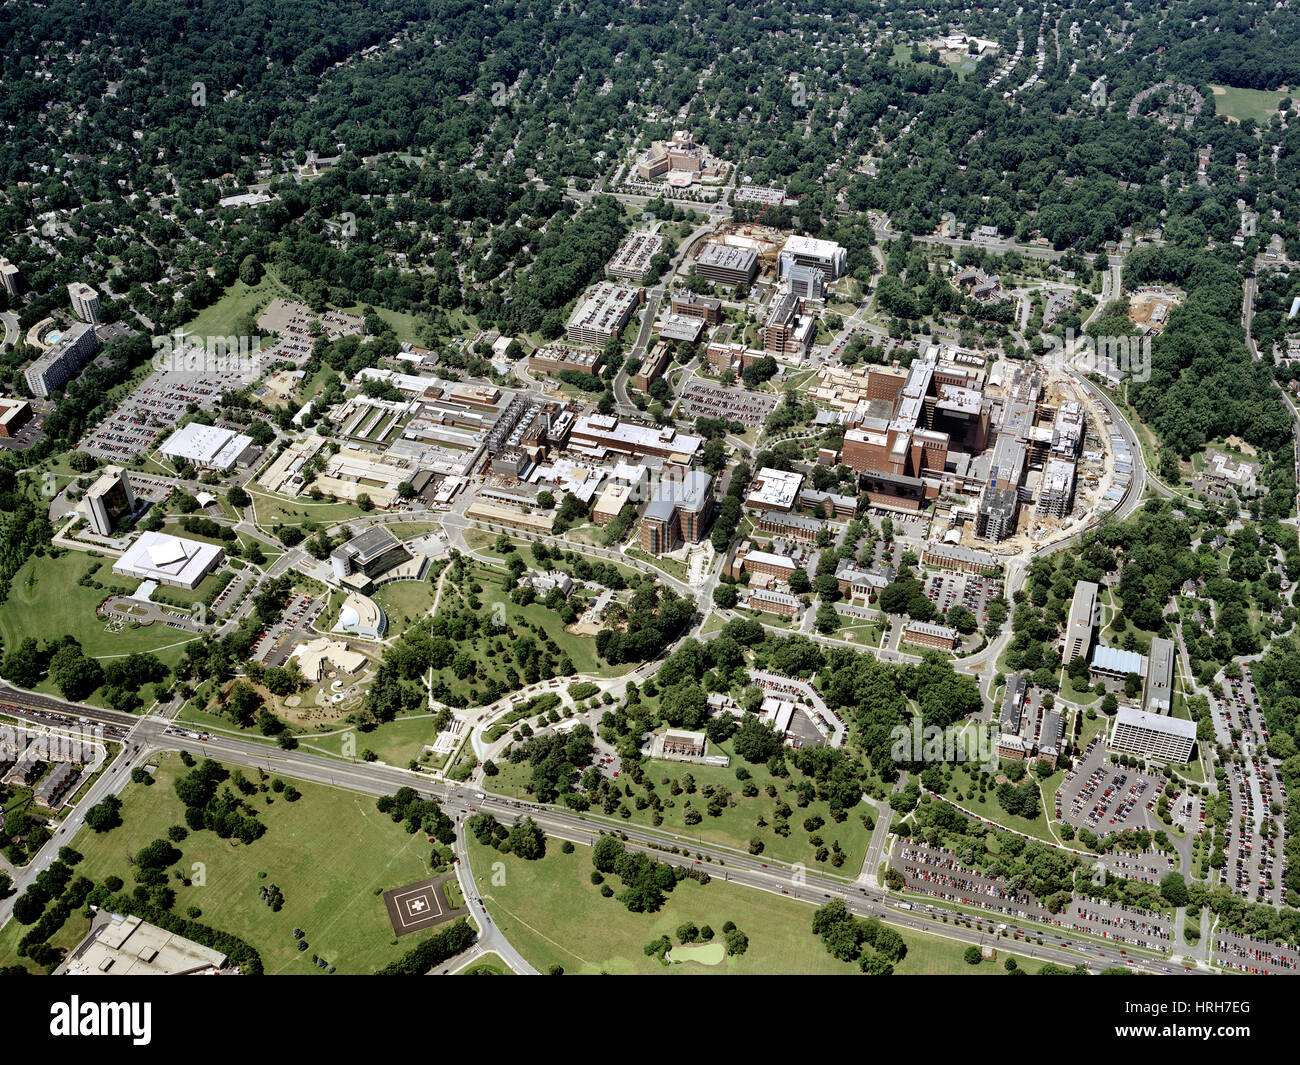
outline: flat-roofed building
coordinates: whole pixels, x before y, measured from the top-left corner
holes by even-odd
[[[85,976],[188,975],[213,974],[226,967],[227,955],[144,921],[140,917],[113,914],[107,923],[94,930],[72,952],[64,968],[65,974]]]
[[[632,486],[624,483],[610,483],[596,500],[593,510],[593,519],[599,525],[607,525],[616,519],[624,506],[631,502],[632,494]]]
[[[1046,462],[1040,483],[1036,511],[1040,515],[1062,518],[1068,514],[1072,505],[1074,494],[1076,466],[1073,460],[1053,457]]]
[[[703,334],[705,326],[704,320],[698,317],[670,314],[659,322],[659,334],[662,339],[676,343],[697,343]]]
[[[569,318],[566,328],[566,337],[570,342],[600,345],[619,333],[632,316],[640,298],[637,290],[607,282],[600,282],[588,290]]]
[[[804,478],[802,474],[791,471],[783,471],[763,466],[750,482],[745,504],[758,509],[776,511],[789,511],[795,506]]]
[[[833,281],[845,274],[847,251],[835,242],[796,235],[788,237],[779,255],[780,277],[785,279],[789,270],[796,265],[812,266],[822,270],[828,281]]]
[[[738,377],[751,364],[769,356],[766,351],[746,347],[738,343],[711,343],[706,347],[705,358],[711,368],[721,376],[729,372]]]
[[[413,556],[403,543],[386,527],[379,525],[366,530],[331,552],[330,558],[332,570],[336,579],[342,580],[351,574],[360,573],[373,579],[410,560]]]
[[[1015,533],[1019,510],[1019,493],[1014,487],[996,488],[990,486],[985,488],[978,505],[976,524],[976,535],[992,542],[1000,542]]]
[[[113,536],[115,524],[123,517],[130,515],[135,507],[135,497],[126,470],[117,466],[104,467],[83,498],[81,508],[91,530],[99,536]]]
[[[802,314],[801,300],[796,296],[788,293],[774,297],[764,323],[763,334],[764,350],[776,354],[803,355],[810,346],[815,330],[815,319],[811,316]]]
[[[17,434],[30,419],[32,412],[32,406],[25,399],[5,397],[0,399],[0,437],[10,438]]]
[[[78,374],[99,350],[100,345],[91,324],[78,323],[61,332],[57,340],[40,356],[27,367],[24,375],[29,389],[35,397],[48,398],[69,380]]]
[[[1074,588],[1061,663],[1067,666],[1077,658],[1087,657],[1092,641],[1094,630],[1100,620],[1099,586],[1095,582],[1079,581]]]
[[[571,371],[595,375],[599,371],[603,358],[603,353],[600,349],[573,345],[557,344],[550,344],[534,352],[528,359],[528,366],[531,371],[553,374],[557,374],[564,371]]]
[[[145,531],[113,565],[113,573],[145,580],[152,580],[164,585],[189,589],[195,588],[204,577],[218,566],[224,557],[223,549],[216,545],[189,540],[163,533]]]
[[[665,344],[658,347],[647,354],[642,361],[641,365],[631,379],[632,387],[637,391],[643,393],[647,392],[651,384],[656,379],[666,370],[671,360],[674,345]]]
[[[1174,690],[1174,668],[1175,646],[1172,641],[1158,637],[1153,637],[1149,649],[1146,685],[1144,696],[1144,709],[1150,712],[1167,715],[1171,713]]]
[[[1147,660],[1142,654],[1103,644],[1099,644],[1094,648],[1088,672],[1094,683],[1103,683],[1111,690],[1120,690],[1130,675],[1136,675],[1140,678],[1145,678],[1147,669]]]
[[[719,299],[689,294],[673,295],[670,305],[670,310],[673,315],[702,318],[707,326],[715,326],[721,323],[723,319],[722,303]]]
[[[21,291],[22,283],[20,270],[6,258],[0,257],[0,286],[10,295],[17,295]]]
[[[576,420],[569,435],[568,446],[573,449],[601,452],[609,451],[621,454],[667,458],[682,456],[685,465],[692,462],[703,443],[702,438],[682,433],[670,426],[652,426],[623,421],[615,416],[591,415]]]
[[[82,282],[72,282],[67,288],[73,311],[82,321],[95,325],[101,324],[101,304],[99,294],[93,287]]]
[[[734,286],[751,283],[758,272],[759,262],[757,252],[751,248],[727,244],[720,241],[709,241],[693,265],[694,272],[712,282]]]
[[[683,543],[696,543],[702,539],[713,510],[713,477],[704,471],[687,471],[679,478],[663,478],[656,483],[642,521],[641,546],[646,552],[657,555],[671,551]]]
[[[659,234],[644,232],[631,232],[624,240],[606,265],[606,272],[616,279],[637,282],[644,281],[651,271],[651,261],[663,248],[663,239]]]
[[[158,449],[167,458],[180,458],[199,468],[224,472],[236,465],[247,465],[255,446],[251,437],[218,426],[192,421],[175,431]]]
[[[1185,719],[1164,716],[1127,707],[1120,707],[1111,730],[1109,746],[1113,749],[1148,758],[1179,764],[1189,762],[1196,742],[1196,723]]]
[[[490,502],[477,498],[465,512],[467,517],[491,524],[498,524],[533,532],[547,534],[552,534],[556,515],[555,510],[534,509],[530,510]]]
[[[796,263],[788,268],[784,278],[791,294],[801,299],[819,303],[824,301],[826,289],[826,275],[820,267]]]

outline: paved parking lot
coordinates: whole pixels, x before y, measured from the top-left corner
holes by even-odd
[[[924,581],[925,594],[936,606],[940,612],[945,612],[953,606],[962,605],[972,613],[981,629],[987,622],[987,610],[989,601],[1002,595],[1002,582],[995,578],[980,575],[946,571],[926,575]]]
[[[1115,943],[1161,953],[1169,953],[1172,939],[1172,923],[1165,915],[1134,909],[1123,905],[1089,899],[1074,899],[1064,913],[1053,914],[1030,893],[1013,888],[1001,878],[961,866],[954,851],[910,839],[902,839],[890,859],[891,863],[907,880],[907,890],[963,904],[989,909],[1008,917],[1034,921],[1072,932],[1083,933]]]
[[[1101,838],[1130,829],[1159,829],[1165,827],[1153,816],[1155,804],[1164,783],[1162,776],[1125,768],[1111,763],[1106,746],[1094,739],[1065,778],[1055,798],[1056,817],[1077,829],[1087,828]]]
[[[755,392],[739,388],[730,388],[698,381],[692,382],[681,395],[677,417],[694,419],[701,416],[740,422],[748,428],[753,428],[762,424],[779,403],[779,397],[774,394]]]
[[[1224,761],[1230,809],[1227,831],[1227,864],[1219,870],[1218,883],[1229,887],[1248,900],[1278,906],[1287,904],[1285,843],[1289,837],[1282,816],[1274,810],[1285,810],[1286,794],[1277,764],[1261,755],[1268,733],[1248,665],[1243,667],[1243,679],[1228,681],[1228,698],[1211,697],[1211,707],[1217,743],[1243,758]]]
[[[292,595],[282,615],[262,632],[252,646],[252,658],[270,667],[283,666],[295,645],[315,636],[310,626],[327,606],[327,601],[297,593]]]
[[[1218,930],[1214,934],[1214,960],[1217,965],[1236,971],[1253,974],[1294,974],[1300,971],[1300,951],[1288,946],[1258,939],[1234,931]]]

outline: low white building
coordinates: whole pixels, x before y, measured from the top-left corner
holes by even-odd
[[[163,533],[145,531],[113,565],[113,572],[123,576],[155,581],[162,585],[192,589],[210,572],[218,566],[224,557],[224,550],[216,545],[189,540]]]

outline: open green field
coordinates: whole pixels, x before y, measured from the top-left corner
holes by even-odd
[[[243,938],[260,952],[266,973],[318,973],[309,956],[318,953],[343,973],[366,974],[381,968],[418,942],[419,935],[395,941],[381,896],[376,893],[430,876],[430,849],[422,833],[410,834],[375,809],[375,798],[307,783],[296,783],[303,796],[292,804],[272,792],[250,798],[268,829],[262,838],[248,845],[221,840],[211,831],[193,832],[178,845],[184,855],[176,868],[194,878],[193,863],[203,863],[207,884],[184,887],[175,879],[176,912],[183,914],[190,905],[201,908],[201,922]],[[83,828],[71,845],[85,856],[75,871],[97,881],[115,873],[130,887],[134,880],[126,856],[165,834],[169,826],[184,823],[184,810],[173,789],[174,780],[186,770],[176,754],[160,755],[156,784],[150,787],[131,784],[123,791],[122,826],[101,836]],[[72,946],[84,933],[88,923],[75,915],[52,942],[57,946]],[[261,902],[258,886],[275,883],[284,894],[284,906],[277,914]],[[311,949],[299,954],[290,933],[296,925],[304,930]],[[13,964],[12,946],[9,928],[0,939],[0,959]]]
[[[227,336],[237,333],[244,316],[261,310],[276,297],[292,300],[299,298],[279,280],[269,269],[259,283],[251,288],[242,281],[236,280],[219,300],[201,311],[184,327],[185,331],[202,337],[211,336]]]
[[[763,841],[762,857],[791,863],[800,862],[830,874],[853,878],[859,874],[872,833],[862,822],[862,814],[875,814],[867,804],[858,804],[840,824],[832,821],[827,803],[815,800],[800,808],[793,783],[806,778],[793,768],[789,778],[774,778],[764,765],[750,765],[735,757],[730,741],[720,746],[709,744],[709,754],[725,753],[731,756],[732,766],[725,768],[665,761],[646,761],[645,774],[664,801],[662,831],[671,832],[687,842],[695,841],[728,847],[747,854],[752,838]],[[501,774],[493,779],[493,790],[528,798],[525,788],[532,774],[529,766],[501,764]],[[815,860],[817,848],[809,840],[817,834],[828,848],[837,840],[846,857],[840,868]],[[716,817],[709,814],[705,787],[727,787],[733,802]],[[635,797],[646,792],[628,780],[634,794],[625,801],[634,823],[652,824],[653,809],[635,810]],[[782,801],[790,807],[789,836],[782,837],[772,829],[776,807]],[[740,794],[744,783],[736,778],[736,769],[743,764],[759,792],[751,798]],[[694,778],[696,793],[671,795],[669,782],[676,780],[684,790],[686,776]],[[687,826],[684,817],[687,801],[703,816],[698,824]],[[825,823],[813,830],[804,829],[804,820],[816,816]],[[766,791],[769,784],[776,785],[777,797],[772,799]],[[764,828],[756,826],[760,817],[768,823]]]
[[[276,525],[299,525],[310,522],[326,526],[355,519],[367,513],[355,504],[326,500],[314,501],[309,498],[298,498],[290,499],[269,494],[263,491],[249,490],[252,497],[256,524],[269,528]]]
[[[315,738],[302,738],[302,746],[319,750],[342,758],[344,748],[349,742],[355,746],[356,758],[366,749],[373,751],[379,760],[392,765],[405,767],[413,760],[419,758],[425,745],[432,745],[438,734],[432,726],[434,713],[427,713],[416,716],[401,716],[390,722],[381,723],[373,731],[363,732],[348,728]]]
[[[1033,768],[1036,763],[1030,763],[1028,771],[1020,783],[1027,779],[1032,779],[1039,783],[1041,793],[1038,816],[1032,820],[1009,814],[997,800],[994,787],[982,796],[975,786],[975,795],[971,798],[972,778],[965,766],[959,763],[954,766],[952,781],[943,797],[996,824],[1059,846],[1063,843],[1052,831],[1049,820],[1053,807],[1053,796],[1064,779],[1065,769],[1060,769],[1041,782]],[[959,790],[963,797],[956,798]]]
[[[714,878],[707,886],[688,880],[678,883],[658,913],[631,913],[615,898],[603,898],[591,881],[590,847],[578,845],[573,854],[562,854],[557,840],[548,839],[546,857],[533,863],[500,853],[468,840],[472,870],[493,919],[512,944],[540,972],[558,964],[569,974],[610,974],[749,975],[770,974],[853,975],[859,967],[832,958],[811,930],[813,906]],[[643,953],[644,945],[664,934],[676,941],[675,928],[688,921],[712,927],[718,934],[729,919],[750,938],[747,953],[714,966],[692,963],[665,965]],[[996,962],[970,967],[961,958],[966,945],[923,933],[906,931],[907,954],[895,968],[898,974],[1001,973],[1002,953]],[[1019,959],[1032,972],[1038,963]],[[503,863],[494,880],[492,864]],[[610,877],[611,887],[619,888],[617,877]]]
[[[499,552],[495,545],[500,534],[490,533],[483,529],[469,528],[464,531],[464,540],[467,547],[478,554],[508,560],[512,552]],[[614,568],[628,581],[646,576],[645,571],[600,557],[590,555],[583,551],[584,543],[570,539],[567,533],[563,537],[555,538],[555,543],[565,552],[571,551]],[[543,566],[539,565],[531,554],[532,542],[521,538],[509,537],[511,544],[529,566],[531,570],[556,569],[572,575],[574,565],[566,559],[549,558]],[[394,532],[401,536],[397,531],[405,526],[394,526]]]
[[[79,640],[86,654],[97,658],[173,648],[171,656],[162,653],[158,656],[168,663],[179,659],[180,646],[194,637],[181,631],[157,624],[134,628],[126,627],[116,633],[107,632],[105,619],[98,617],[95,610],[109,593],[76,583],[96,561],[102,564],[95,579],[131,588],[139,582],[111,574],[113,559],[106,557],[95,558],[79,552],[69,551],[56,558],[47,555],[30,557],[15,575],[9,597],[0,607],[0,639],[6,649],[17,646],[24,638],[33,637],[42,642],[70,634]]]
[[[389,621],[387,635],[391,637],[398,636],[410,625],[428,614],[433,605],[436,594],[436,586],[428,581],[401,580],[385,584],[374,593],[373,598],[383,610]]]
[[[1292,93],[1284,87],[1282,90],[1270,91],[1210,85],[1217,114],[1234,118],[1240,121],[1248,118],[1265,125],[1272,115],[1278,114],[1278,102]]]

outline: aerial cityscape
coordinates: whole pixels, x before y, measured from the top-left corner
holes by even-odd
[[[1289,3],[1127,0],[711,2],[372,0],[53,0],[0,4],[0,430],[0,973],[7,975],[1300,975],[1300,711],[1300,269],[1300,22]]]

